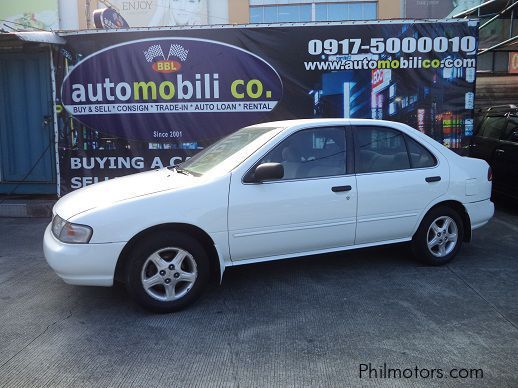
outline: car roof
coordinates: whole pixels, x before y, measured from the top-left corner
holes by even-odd
[[[518,112],[518,108],[517,106],[512,104],[507,104],[509,105],[502,105],[490,107],[484,113],[488,116],[493,116],[504,115],[510,113],[516,113]]]
[[[285,128],[290,127],[310,125],[360,125],[364,125],[368,124],[373,125],[382,125],[393,124],[401,125],[401,123],[385,120],[366,119],[344,118],[312,118],[310,119],[298,119],[267,122],[254,125],[254,126],[269,127],[275,126],[276,127],[283,127]]]

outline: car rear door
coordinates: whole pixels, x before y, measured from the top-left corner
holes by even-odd
[[[502,170],[503,165],[497,162],[495,166],[495,161],[498,156],[495,152],[499,145],[505,129],[507,125],[507,117],[503,114],[499,114],[497,115],[487,115],[483,120],[476,135],[474,136],[470,145],[470,156],[476,158],[483,159],[492,167],[494,176],[494,186],[498,185],[498,181],[500,177],[505,177],[505,173]]]
[[[353,244],[355,237],[357,195],[356,180],[352,170],[352,141],[347,140],[345,127],[319,127],[301,130],[289,136],[258,160],[252,170],[261,163],[274,162],[283,164],[285,174],[282,179],[258,183],[244,183],[243,174],[239,175],[233,173],[230,186],[228,220],[230,253],[233,261],[264,258],[337,248]],[[346,163],[349,154],[350,163]]]
[[[518,180],[518,115],[509,115],[507,121],[505,130],[495,147],[492,165],[494,176],[494,180],[495,190],[503,192],[514,196],[518,196],[518,188],[517,184]]]
[[[433,153],[424,146],[404,133],[395,129],[381,126],[365,125],[367,126],[356,126],[354,130],[355,148],[355,164],[358,189],[358,203],[356,244],[364,244],[405,239],[411,237],[423,210],[436,198],[442,195],[447,191],[449,179],[449,166],[444,156],[437,152]]]

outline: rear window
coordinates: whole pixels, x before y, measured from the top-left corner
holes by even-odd
[[[504,129],[505,129],[507,120],[506,117],[498,116],[488,116],[483,121],[478,135],[486,138],[499,139],[502,137]]]
[[[515,141],[515,137],[512,134],[518,131],[518,117],[516,116],[510,116],[507,125],[505,132],[502,138],[506,140],[508,140]]]

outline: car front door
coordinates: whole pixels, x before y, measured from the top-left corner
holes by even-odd
[[[349,155],[352,145],[347,139],[345,127],[318,127],[298,131],[287,137],[257,161],[250,171],[254,171],[257,166],[263,163],[274,162],[283,164],[284,178],[275,180],[251,183],[244,183],[242,175],[233,174],[230,185],[228,219],[230,253],[233,261],[252,259],[264,259],[277,256],[328,250],[353,244],[355,239],[357,195],[356,180],[351,170],[352,159]],[[350,163],[345,163],[349,156]]]
[[[354,130],[358,197],[356,244],[366,244],[387,241],[407,239],[411,236],[422,212],[433,199],[445,193],[448,187],[449,177],[449,166],[442,156],[432,154],[427,148],[409,136],[395,129],[381,126],[356,126]]]

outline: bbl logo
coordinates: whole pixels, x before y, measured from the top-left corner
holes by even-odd
[[[165,56],[161,45],[156,44],[149,47],[147,50],[143,51],[145,58],[148,62],[152,63],[152,67],[155,72],[164,73],[174,73],[179,71],[182,66],[180,62],[170,58],[177,58],[182,62],[186,62],[189,51],[179,44],[171,44],[168,52],[167,59]]]

